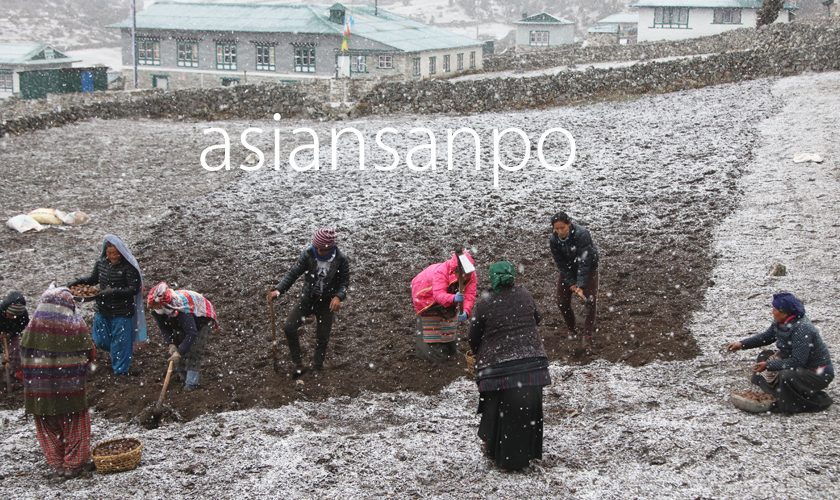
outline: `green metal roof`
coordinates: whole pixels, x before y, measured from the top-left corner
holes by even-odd
[[[0,64],[9,65],[35,65],[78,62],[71,58],[47,45],[39,43],[0,43]],[[47,49],[52,50],[53,54],[52,58],[47,58]]]
[[[186,31],[291,33],[341,36],[344,27],[329,20],[330,7],[322,5],[276,4],[188,3],[165,1],[153,4],[137,14],[137,28],[145,30],[171,30]],[[481,42],[432,26],[426,25],[380,9],[375,16],[373,8],[368,6],[344,7],[348,18],[352,20],[350,46],[352,50],[354,37],[363,37],[405,52],[414,52],[463,47],[481,46]],[[130,28],[132,22],[128,19],[110,26],[116,28]]]
[[[623,13],[618,13],[607,16],[596,22],[596,24],[627,24],[638,23],[639,17],[637,12],[621,12]]]
[[[760,9],[764,0],[638,0],[630,7],[681,7],[704,8],[737,8]],[[789,10],[794,10],[798,8],[793,5],[786,2],[783,8]]]
[[[538,14],[530,16],[515,22],[515,24],[574,24],[573,22],[544,12]]]
[[[610,15],[598,21],[587,30],[588,33],[618,33],[620,24],[638,24],[638,12],[625,13],[627,12]]]

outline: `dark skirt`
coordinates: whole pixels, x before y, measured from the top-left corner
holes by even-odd
[[[820,373],[801,368],[776,371],[772,384],[760,373],[754,374],[751,381],[765,392],[777,398],[770,410],[772,412],[793,414],[803,412],[816,412],[825,410],[834,402],[823,390],[830,384],[834,377],[833,371]],[[757,361],[765,361],[776,352],[767,349],[758,356]]]
[[[480,392],[478,412],[482,415],[478,434],[485,444],[485,451],[489,458],[493,459],[498,467],[505,470],[517,470],[528,466],[530,459],[542,459],[543,431],[543,386],[525,386],[518,388]]]

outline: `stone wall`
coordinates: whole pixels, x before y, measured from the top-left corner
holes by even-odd
[[[183,89],[171,91],[151,90],[107,92],[53,96],[45,100],[33,101],[12,101],[4,103],[0,111],[0,136],[59,126],[85,119],[160,118],[195,120],[217,120],[234,118],[265,119],[278,112],[285,118],[325,118],[335,113],[329,105],[330,80],[321,80],[311,84],[289,85],[267,84],[242,85],[229,87]]]
[[[84,119],[161,118],[189,120],[266,119],[279,112],[284,118],[326,119],[346,117],[349,109],[333,104],[344,99],[357,102],[349,111],[351,116],[400,113],[476,113],[567,105],[653,93],[660,93],[760,78],[790,75],[808,71],[840,70],[840,20],[817,25],[805,24],[772,25],[760,30],[738,30],[710,39],[728,38],[728,48],[738,47],[738,51],[725,51],[703,57],[651,62],[618,68],[571,71],[529,78],[501,78],[456,82],[433,80],[376,83],[368,80],[321,80],[293,85],[261,84],[219,88],[109,92],[56,96],[40,101],[23,101],[12,99],[0,105],[0,136],[59,126]],[[682,44],[700,53],[714,52],[709,40],[703,39]],[[594,47],[590,51],[619,51],[646,50],[644,45],[632,46]],[[663,52],[646,52],[648,59],[679,55],[662,48]],[[547,57],[542,52],[533,57]]]
[[[653,93],[662,93],[766,77],[793,75],[806,71],[825,71],[840,70],[840,53],[836,49],[839,40],[825,45],[796,49],[751,50],[669,61],[653,62],[618,68],[600,69],[591,68],[585,71],[572,71],[530,78],[501,78],[456,82],[430,81],[382,84],[357,104],[354,113],[362,115],[379,115],[395,113],[450,113],[463,114],[560,106]]]
[[[579,44],[562,48],[532,52],[518,53],[511,51],[485,58],[484,70],[488,72],[513,70],[526,71],[551,67],[588,64],[612,61],[631,61],[703,54],[710,54],[759,49],[770,47],[780,49],[813,46],[827,43],[823,39],[827,32],[838,29],[839,23],[835,21],[819,21],[806,23],[778,24],[763,27],[759,29],[743,28],[726,32],[719,35],[669,42],[650,42],[626,45],[594,45],[583,47]]]

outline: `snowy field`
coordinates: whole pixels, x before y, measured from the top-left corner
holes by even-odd
[[[339,396],[320,402],[298,402],[277,408],[219,413],[149,431],[121,422],[94,417],[94,441],[127,434],[139,437],[145,444],[143,464],[133,472],[53,484],[40,478],[45,465],[34,437],[34,424],[19,410],[0,410],[0,492],[11,498],[69,498],[256,497],[262,495],[311,498],[339,498],[371,496],[468,498],[555,497],[610,498],[643,497],[745,497],[836,498],[840,493],[840,435],[837,406],[817,415],[784,416],[743,414],[727,404],[729,390],[745,387],[752,353],[721,354],[722,344],[766,327],[769,321],[768,296],[778,289],[792,290],[805,300],[810,318],[819,326],[836,360],[840,358],[840,321],[835,304],[840,293],[840,261],[838,257],[840,186],[840,147],[835,138],[840,115],[840,73],[827,73],[643,98],[631,106],[615,105],[618,113],[692,97],[725,101],[739,91],[745,101],[782,105],[763,116],[755,114],[758,146],[747,154],[735,212],[720,220],[710,220],[717,261],[701,307],[688,324],[702,354],[688,361],[655,362],[639,367],[597,361],[587,365],[552,364],[553,384],[546,388],[545,457],[521,473],[500,473],[481,456],[477,437],[475,384],[461,378],[430,396],[405,391]],[[792,164],[791,157],[798,152],[815,152],[827,159],[823,164]],[[785,263],[789,274],[781,278],[766,277],[772,262]],[[637,210],[665,192],[642,193]],[[576,112],[604,112],[610,104],[577,108]],[[735,155],[721,144],[709,154]],[[697,116],[677,116],[671,119],[691,124]],[[829,392],[837,401],[840,393],[833,384]],[[489,181],[472,179],[486,189]],[[687,179],[673,179],[674,189]],[[536,195],[522,191],[527,200]]]

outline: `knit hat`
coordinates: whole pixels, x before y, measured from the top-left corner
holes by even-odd
[[[23,315],[26,311],[26,308],[24,304],[17,303],[13,303],[7,307],[6,312],[15,317]]]
[[[781,292],[773,295],[772,306],[776,309],[785,313],[796,316],[798,318],[805,316],[805,309],[803,304],[796,296],[789,292]]]
[[[512,263],[508,261],[500,261],[491,265],[489,269],[489,277],[491,282],[491,286],[493,290],[497,291],[504,287],[509,287],[513,286],[515,279],[515,270]]]
[[[313,237],[312,244],[316,249],[328,249],[335,246],[337,237],[334,229],[330,228],[321,228],[316,231]]]
[[[76,304],[70,291],[64,287],[51,287],[42,294],[33,317],[26,330],[21,340],[22,347],[53,352],[68,352],[85,350],[90,348],[90,338],[86,324],[76,308]]]

